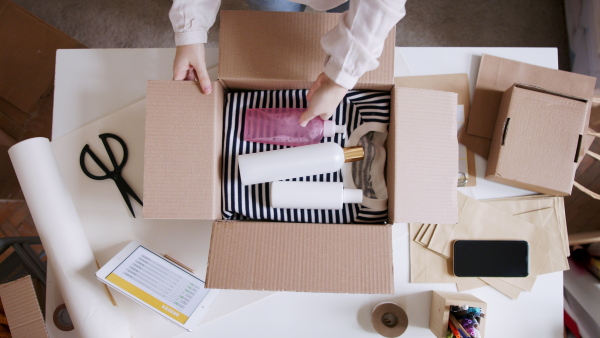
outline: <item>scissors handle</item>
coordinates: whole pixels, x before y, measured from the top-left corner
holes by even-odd
[[[106,133],[99,135],[106,150],[114,170],[109,170],[106,166],[90,148],[86,143],[80,155],[80,166],[85,175],[92,179],[97,180],[112,179],[116,181],[120,176],[121,170],[127,162],[128,156],[128,150],[124,141],[116,135],[109,133]],[[123,159],[118,164],[107,140],[109,138],[116,140],[121,146],[123,150]],[[101,176],[92,174],[87,168],[85,164],[85,155],[88,154],[105,174]]]

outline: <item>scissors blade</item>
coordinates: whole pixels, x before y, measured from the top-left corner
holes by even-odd
[[[133,208],[128,195],[124,188],[119,184],[117,182],[117,186],[131,213],[134,218],[136,217],[134,213]]]
[[[129,196],[133,197],[139,204],[143,206],[142,200],[141,200],[125,180],[120,176],[119,177],[115,179],[115,182],[133,217],[135,218],[135,216],[131,202],[129,198]]]
[[[143,206],[143,202],[142,201],[129,185],[125,180],[123,180],[123,184],[124,188],[128,194],[136,200],[141,206]]]

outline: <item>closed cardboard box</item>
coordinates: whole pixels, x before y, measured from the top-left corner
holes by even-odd
[[[33,281],[30,276],[27,276],[5,284],[0,285],[0,299],[6,315],[11,335],[15,338],[47,338],[48,336],[44,321],[43,315],[38,302],[38,296],[34,287]]]
[[[550,91],[537,87],[520,84],[515,84],[504,93],[499,110],[486,171],[486,179],[505,184],[542,193],[560,196],[570,195],[577,166],[581,159],[581,146],[586,132],[588,105],[587,100]]]
[[[584,75],[542,67],[485,54],[481,58],[470,114],[465,128],[462,129],[459,135],[459,141],[475,152],[488,159],[491,142],[503,93],[516,83],[523,83],[543,88],[547,90],[583,98],[591,102],[593,97],[596,78]],[[586,147],[581,150],[581,155],[585,154]],[[588,115],[592,107],[588,107],[587,113]]]

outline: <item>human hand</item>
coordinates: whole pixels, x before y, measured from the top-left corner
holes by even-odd
[[[325,120],[329,119],[333,114],[337,107],[348,91],[349,90],[339,85],[330,79],[325,73],[321,73],[317,78],[311,87],[307,95],[307,99],[309,103],[308,109],[300,116],[300,125],[305,127],[309,121],[318,116]]]
[[[177,45],[173,68],[173,80],[198,80],[202,91],[206,94],[210,94],[212,90],[210,79],[206,69],[205,52],[205,44],[200,43],[198,44],[184,45],[178,46]]]

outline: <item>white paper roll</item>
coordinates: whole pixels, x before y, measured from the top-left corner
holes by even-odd
[[[130,337],[129,325],[117,307],[112,304],[105,286],[95,278],[97,267],[93,253],[84,231],[72,200],[61,176],[48,139],[44,138],[33,138],[18,143],[9,149],[9,154],[30,211],[48,258],[53,262],[52,267],[76,331],[80,337]]]

